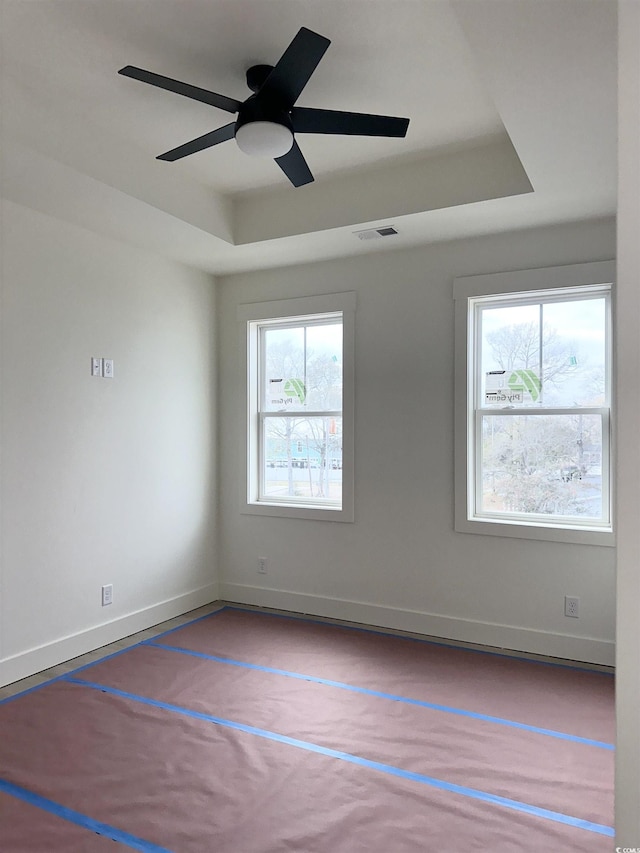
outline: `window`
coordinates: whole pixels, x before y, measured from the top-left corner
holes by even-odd
[[[278,515],[339,521],[353,521],[353,328],[355,295],[350,293],[241,306],[238,315],[244,322],[247,383],[246,500],[242,500],[244,511],[256,514]]]
[[[456,379],[456,529],[469,532],[613,545],[611,503],[611,296],[612,266],[609,262],[459,279],[455,283],[458,347]]]

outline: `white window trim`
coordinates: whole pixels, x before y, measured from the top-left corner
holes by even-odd
[[[538,521],[534,522],[470,518],[469,471],[473,463],[469,451],[473,412],[470,412],[469,402],[471,390],[468,384],[475,355],[469,349],[469,299],[475,297],[548,290],[561,288],[603,284],[612,284],[611,303],[613,312],[615,308],[615,261],[600,262],[455,278],[453,292],[455,304],[455,378],[454,411],[455,437],[454,442],[455,464],[454,484],[455,494],[455,529],[459,532],[549,541],[606,546],[615,546],[615,535],[612,529],[591,529],[566,526],[545,526]],[[612,473],[614,456],[613,437],[615,433],[614,423],[610,423],[610,457]],[[615,398],[615,370],[612,368],[612,403]],[[610,482],[610,495],[614,494],[613,482]]]
[[[242,404],[242,421],[246,426],[242,440],[241,459],[242,493],[240,510],[243,514],[340,522],[354,522],[354,432],[355,322],[356,292],[347,292],[240,305],[236,310],[240,328],[240,367],[246,386]],[[249,381],[249,365],[256,364],[257,334],[251,333],[249,324],[257,321],[326,314],[343,312],[343,374],[342,439],[342,501],[340,507],[290,505],[282,502],[257,501],[257,455],[258,451],[257,420],[252,414],[257,411],[257,383]]]

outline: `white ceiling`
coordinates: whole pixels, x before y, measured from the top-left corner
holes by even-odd
[[[606,0],[235,0],[2,0],[2,196],[201,268],[222,273],[379,250],[501,230],[613,215],[615,211],[616,157],[616,3]],[[298,140],[316,181],[294,190],[275,163],[247,157],[230,141],[172,164],[155,160],[158,154],[233,120],[228,113],[116,74],[129,63],[242,100],[250,94],[243,75],[252,63],[274,64],[302,25],[319,32],[333,42],[300,97],[298,105],[405,116],[411,119],[405,140],[300,134]],[[400,235],[377,241],[358,241],[353,230],[394,223]]]

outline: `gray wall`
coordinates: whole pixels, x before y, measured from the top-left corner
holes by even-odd
[[[415,249],[225,277],[218,282],[220,507],[219,563],[222,597],[232,600],[286,608],[477,642],[606,663],[613,663],[615,588],[613,548],[563,544],[458,533],[453,531],[453,278],[459,276],[608,259],[615,256],[615,228],[612,220],[465,240]],[[245,384],[239,365],[241,329],[235,315],[238,304],[349,290],[357,290],[356,333],[355,524],[249,516],[240,513],[241,467],[245,430],[240,413]],[[564,615],[564,594],[581,597],[581,619],[569,621]],[[258,556],[269,558],[268,576],[256,572]]]

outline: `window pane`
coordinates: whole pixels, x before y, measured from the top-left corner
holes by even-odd
[[[342,406],[342,323],[311,326],[307,328],[307,361],[306,365],[307,399],[307,408],[313,411],[334,410],[341,410]]]
[[[546,331],[543,353],[544,406],[602,406],[606,403],[605,380],[606,367],[605,362],[605,299],[596,299],[551,303],[543,306],[544,327]]]
[[[518,406],[537,405],[540,400],[540,304],[515,306],[482,308],[481,313],[480,406]]]
[[[265,417],[263,497],[287,499],[295,498],[312,499],[316,502],[339,502],[342,494],[342,417],[305,418],[301,417]]]
[[[582,520],[588,519],[603,520],[602,463],[602,421],[599,415],[568,414],[564,415],[483,416],[481,458],[482,483],[479,512],[499,515],[510,513],[572,517]]]
[[[327,324],[301,325],[294,328],[263,328],[264,343],[263,402],[263,411],[305,411],[340,410],[342,406],[342,323]]]
[[[480,406],[544,406],[548,407],[581,406],[599,406],[605,404],[607,393],[605,385],[605,343],[606,311],[604,298],[495,308],[483,308],[481,313],[482,333],[481,345]]]
[[[263,394],[263,410],[270,411],[302,409],[305,401],[305,334],[304,326],[292,328],[268,328],[261,330],[264,337]]]

